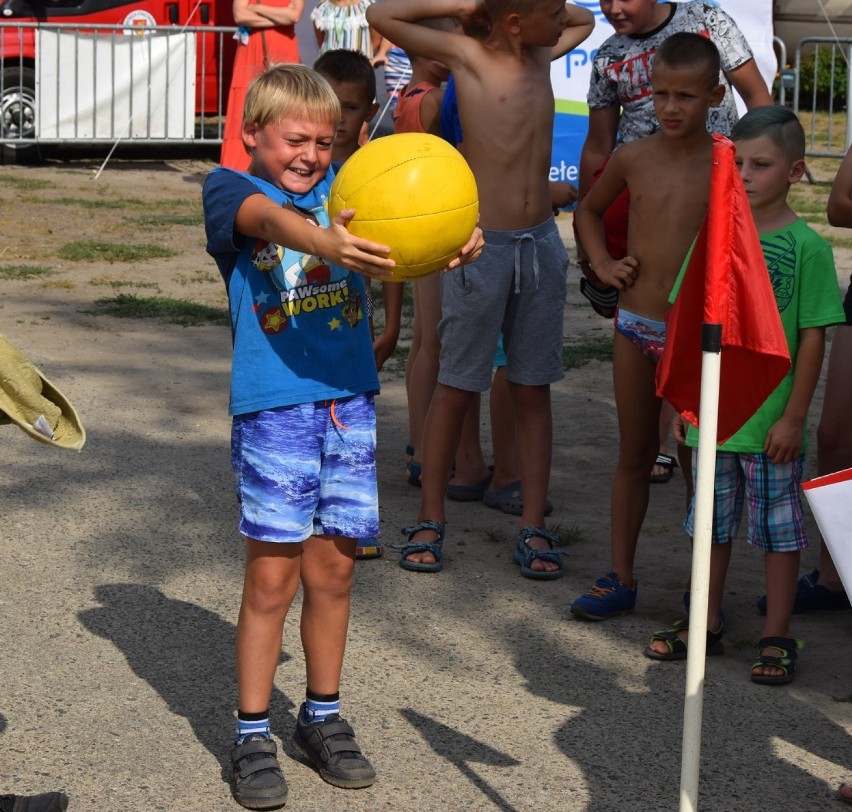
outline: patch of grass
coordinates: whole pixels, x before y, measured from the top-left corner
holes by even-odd
[[[86,209],[128,209],[151,212],[153,217],[163,217],[166,223],[169,216],[161,214],[164,209],[185,209],[189,208],[196,210],[200,208],[199,204],[193,201],[178,199],[156,200],[150,201],[134,198],[114,198],[106,196],[102,196],[95,198],[62,197],[49,201],[52,203]]]
[[[118,318],[157,319],[184,326],[209,325],[226,325],[230,322],[226,308],[213,307],[184,300],[178,300],[167,297],[139,297],[129,294],[120,294],[113,298],[98,299],[95,303],[97,309],[87,312],[96,315],[110,315]]]
[[[137,199],[118,199],[102,197],[98,198],[79,198],[63,197],[50,201],[52,203],[86,209],[97,209],[142,208],[150,207],[154,204]]]
[[[846,125],[846,112],[835,111],[830,117],[827,111],[818,110],[814,113],[810,108],[811,102],[810,98],[800,99],[799,118],[804,128],[806,136],[806,151],[811,152],[819,152],[828,151],[842,157],[846,150],[844,140]]]
[[[826,206],[826,199],[804,199],[796,202],[795,213],[809,222],[827,223]]]
[[[20,177],[13,175],[0,175],[0,184],[17,189],[29,191],[39,189],[51,188],[53,185],[50,181],[44,180],[40,180],[24,177]]]
[[[188,226],[192,227],[204,225],[204,214],[199,212],[194,214],[153,214],[136,217],[126,217],[125,219],[139,227],[150,230],[156,229],[167,228],[175,226]]]
[[[69,290],[75,288],[76,284],[70,280],[65,279],[63,280],[47,280],[43,282],[41,286],[45,288],[52,288],[65,289]]]
[[[197,270],[191,275],[179,274],[174,278],[177,283],[184,286],[189,284],[206,283],[218,283],[221,277],[207,271]]]
[[[159,285],[155,282],[144,282],[106,277],[105,276],[93,278],[88,284],[95,286],[108,286],[117,289],[124,287],[134,287],[144,289],[154,289],[159,290]]]
[[[564,524],[560,521],[556,521],[548,526],[548,531],[556,537],[558,542],[557,546],[565,546],[586,541],[587,539],[585,532],[576,523],[568,524]]]
[[[178,252],[165,246],[154,244],[131,244],[123,243],[117,244],[106,242],[90,240],[70,242],[59,249],[58,254],[62,258],[73,261],[93,261],[126,262],[175,256]]]
[[[839,237],[833,234],[823,234],[824,238],[835,248],[841,248],[852,249],[852,237]]]
[[[603,361],[612,361],[612,337],[602,337],[590,339],[577,343],[566,344],[563,348],[563,368],[567,370],[581,367],[594,360]]]
[[[556,538],[556,546],[561,547],[583,542],[588,540],[584,531],[576,524],[565,524],[561,520],[548,524],[547,530]],[[516,534],[508,535],[500,530],[490,528],[483,531],[484,536],[490,541],[504,545],[516,541]]]
[[[27,279],[41,277],[51,275],[55,273],[55,269],[46,266],[30,265],[10,265],[8,266],[0,266],[0,278],[7,279]]]

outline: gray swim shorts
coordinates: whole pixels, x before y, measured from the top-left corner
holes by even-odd
[[[442,317],[438,329],[441,343],[439,383],[464,390],[481,392],[489,389],[498,338],[502,329],[507,360],[506,371],[508,381],[529,386],[549,385],[563,378],[563,320],[566,289],[568,255],[553,218],[530,229],[513,231],[483,230],[485,249],[475,262],[441,275]]]

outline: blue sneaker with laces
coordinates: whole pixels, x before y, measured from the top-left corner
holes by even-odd
[[[591,589],[572,603],[570,610],[573,615],[579,618],[596,621],[603,620],[616,615],[630,612],[634,610],[638,591],[636,580],[629,583],[620,582],[615,572],[611,572],[597,580]]]

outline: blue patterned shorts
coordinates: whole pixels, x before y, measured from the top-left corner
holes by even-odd
[[[232,427],[231,456],[241,514],[239,532],[253,539],[270,542],[301,543],[313,535],[325,534],[351,538],[375,536],[379,531],[375,449],[376,441],[374,401],[372,396],[359,395],[334,401],[309,403],[235,416]]]
[[[804,455],[791,463],[775,465],[765,454],[750,454],[717,451],[714,497],[712,542],[725,543],[737,536],[740,527],[744,502],[748,507],[748,543],[765,552],[792,552],[804,549],[809,545],[805,535],[802,502],[800,495]],[[694,536],[694,497],[683,527],[690,536]],[[693,474],[697,479],[696,462],[698,453],[693,450]]]

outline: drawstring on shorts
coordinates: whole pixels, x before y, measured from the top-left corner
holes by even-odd
[[[538,290],[539,282],[539,266],[537,254],[537,246],[535,238],[531,233],[525,233],[512,237],[515,244],[514,264],[515,294],[520,293],[521,266],[521,258],[522,246],[525,241],[529,241],[532,243],[533,257],[532,266],[535,286]]]
[[[347,431],[350,430],[350,427],[346,426],[339,421],[336,414],[336,405],[337,399],[332,399],[330,406],[330,415],[333,425],[340,429]]]

